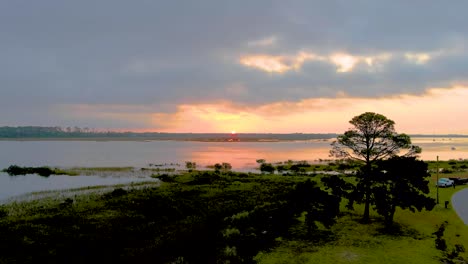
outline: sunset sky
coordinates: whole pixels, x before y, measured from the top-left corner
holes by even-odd
[[[76,126],[107,130],[122,130],[168,132],[206,132],[339,133],[349,128],[348,121],[353,117],[367,111],[380,113],[395,121],[397,132],[432,134],[468,134],[468,1],[368,0],[344,1],[257,1],[247,0],[231,1],[209,0],[186,1],[132,0],[83,0],[75,1],[51,0],[29,1],[0,1],[0,126]]]

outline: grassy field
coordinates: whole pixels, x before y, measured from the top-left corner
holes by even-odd
[[[332,229],[334,240],[320,244],[299,240],[289,240],[281,241],[278,247],[268,252],[262,252],[256,256],[256,262],[261,263],[325,263],[415,263],[441,263],[444,254],[435,247],[435,235],[433,234],[442,223],[448,222],[444,234],[449,250],[453,250],[456,244],[462,245],[468,250],[468,228],[458,216],[450,204],[446,209],[444,202],[450,201],[453,194],[468,187],[466,184],[455,188],[439,188],[439,204],[431,211],[425,211],[413,213],[406,210],[397,210],[394,221],[400,226],[400,230],[394,234],[386,234],[382,232],[383,226],[378,215],[372,212],[374,219],[370,225],[363,225],[359,223],[364,207],[356,206],[354,211],[348,211],[343,205],[342,209],[343,215]],[[439,177],[457,177],[468,178],[468,172],[463,169],[443,174],[439,172]],[[435,200],[437,196],[436,179],[436,173],[431,173],[430,194]],[[439,168],[448,168],[453,169],[453,162],[445,161],[438,164]],[[465,251],[461,256],[465,260],[457,263],[466,263],[468,255]],[[434,171],[437,166],[436,162],[431,162],[429,168]],[[465,164],[466,160],[457,163]],[[322,165],[322,169],[328,169]]]
[[[468,249],[468,228],[458,217],[450,206],[447,210],[441,203],[431,211],[425,211],[418,213],[400,210],[395,214],[395,221],[400,226],[400,230],[394,234],[386,234],[382,232],[383,226],[378,216],[374,215],[374,221],[369,225],[359,224],[362,208],[356,207],[356,211],[344,211],[344,215],[340,217],[338,223],[332,227],[334,239],[325,243],[310,243],[309,241],[293,240],[282,241],[278,247],[268,252],[263,252],[256,256],[256,260],[260,263],[393,263],[441,263],[442,252],[435,248],[435,237],[434,233],[439,225],[445,221],[449,222],[444,235],[450,250],[458,243]],[[452,194],[464,187],[457,187],[457,191],[450,188],[440,190],[440,201],[450,200]],[[463,257],[468,260],[468,255],[464,252]],[[435,194],[434,187],[432,194]]]

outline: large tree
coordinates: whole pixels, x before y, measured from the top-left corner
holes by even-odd
[[[414,157],[394,157],[386,160],[379,161],[377,165],[378,170],[376,171],[377,178],[372,190],[375,201],[375,207],[378,213],[384,217],[386,228],[391,227],[393,223],[393,218],[397,207],[409,210],[413,212],[423,210],[421,209],[432,210],[436,203],[434,199],[428,196],[429,192],[429,180],[428,165],[424,161],[418,160]]]
[[[348,122],[353,126],[343,134],[338,136],[336,140],[332,144],[330,155],[337,158],[358,161],[363,164],[359,175],[358,183],[356,186],[356,193],[361,194],[355,197],[362,197],[365,207],[363,218],[365,222],[369,221],[369,212],[371,201],[371,187],[374,180],[374,166],[377,161],[387,159],[399,155],[402,150],[408,150],[402,156],[413,156],[421,152],[420,148],[411,144],[410,136],[403,134],[398,134],[395,130],[393,121],[380,114],[371,112],[367,112],[353,118]]]

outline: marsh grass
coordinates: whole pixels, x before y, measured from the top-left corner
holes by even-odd
[[[8,200],[6,205],[3,206],[4,210],[7,210],[9,217],[25,217],[29,215],[38,208],[55,208],[65,201],[66,199],[73,198],[77,205],[83,204],[85,208],[90,202],[98,199],[103,195],[116,189],[122,189],[127,191],[134,190],[140,190],[146,188],[152,188],[161,186],[161,182],[157,181],[146,181],[142,182],[134,182],[126,184],[106,185],[91,186],[76,188],[57,190],[34,192],[12,198]]]
[[[40,260],[47,262],[78,263],[101,261],[105,262],[172,263],[222,263],[238,254],[239,250],[226,242],[226,237],[235,237],[240,231],[225,225],[225,219],[232,217],[241,218],[255,208],[274,203],[279,195],[298,183],[310,179],[318,180],[323,177],[266,175],[237,173],[231,172],[220,175],[209,172],[187,172],[170,176],[171,182],[144,182],[126,185],[88,187],[54,192],[41,192],[32,194],[33,200],[27,199],[10,203],[1,208],[7,213],[0,219],[0,231],[3,235],[0,239],[0,262],[29,262]],[[344,200],[341,204],[341,214],[334,225],[329,229],[319,225],[313,237],[306,236],[305,216],[301,215],[290,229],[288,235],[276,237],[273,242],[262,247],[262,241],[252,244],[260,250],[253,258],[260,263],[441,263],[442,252],[436,249],[434,233],[442,222],[448,222],[444,236],[450,249],[459,244],[468,249],[468,230],[450,206],[446,210],[442,201],[450,200],[452,195],[466,186],[457,186],[455,190],[451,188],[439,189],[440,204],[432,210],[415,213],[398,209],[395,215],[396,226],[390,231],[384,229],[383,220],[371,210],[371,223],[366,225],[360,223],[364,206],[356,205],[353,211],[346,209]],[[435,197],[435,181],[431,186],[431,196]],[[251,233],[259,235],[258,230],[252,229]],[[462,253],[463,258],[468,259],[468,254]],[[99,258],[93,259],[93,254],[98,254]]]
[[[132,171],[136,169],[133,167],[73,167],[69,169],[71,170],[84,171],[114,171],[112,172],[121,171]]]
[[[6,213],[0,220],[0,262],[13,262],[24,263],[41,261],[48,263],[59,263],[110,262],[166,263],[181,259],[188,259],[190,263],[214,263],[218,254],[230,254],[237,251],[219,250],[218,244],[223,242],[217,235],[222,231],[224,219],[240,211],[251,210],[260,202],[276,201],[276,197],[292,186],[299,179],[272,177],[272,181],[265,177],[257,180],[240,174],[232,174],[218,178],[210,184],[195,184],[197,174],[179,175],[174,183],[164,183],[158,188],[153,183],[125,186],[82,188],[68,191],[39,193],[43,198],[26,201],[16,201],[3,206]]]

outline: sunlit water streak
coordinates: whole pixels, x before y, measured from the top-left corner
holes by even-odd
[[[330,159],[329,154],[331,140],[311,140],[311,141],[267,142],[200,142],[178,141],[152,141],[148,142],[132,141],[109,141],[105,142],[81,141],[0,141],[0,168],[5,168],[13,164],[24,166],[79,167],[133,167],[137,168],[147,167],[151,164],[180,164],[174,168],[184,169],[185,161],[195,161],[200,169],[216,163],[229,162],[236,171],[252,171],[258,167],[256,159],[264,159],[268,162],[279,162],[289,160],[306,160],[310,162],[316,162],[321,159]],[[25,176],[10,177],[3,173],[0,177],[0,200],[17,195],[37,191],[74,188],[86,186],[108,185],[148,180],[148,176],[140,178],[135,177],[110,177],[76,176],[53,176],[46,178],[31,175]],[[413,143],[422,147],[423,151],[420,157],[425,160],[435,160],[438,155],[440,160],[457,159],[468,159],[468,138],[413,138]]]

